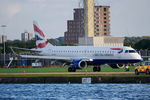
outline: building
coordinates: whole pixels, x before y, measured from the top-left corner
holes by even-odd
[[[33,34],[26,31],[23,33],[21,33],[21,40],[24,41],[28,41],[33,39]]]
[[[79,38],[79,37],[83,37],[85,36],[84,25],[84,9],[82,8],[76,8],[78,9],[74,9],[74,16],[73,20],[68,20],[67,23],[67,30],[64,34],[64,39],[65,43],[70,44],[78,44]],[[94,9],[94,35],[95,37],[100,36],[110,36],[110,10],[109,12],[110,6],[95,6]]]
[[[0,43],[6,42],[7,40],[7,36],[5,35],[0,35]]]
[[[93,35],[98,36],[110,36],[110,6],[95,6],[95,7],[94,11],[95,9],[94,18],[95,18],[94,21],[94,32],[95,34]]]
[[[68,20],[67,23],[67,32],[64,33],[64,42],[68,44],[77,44],[78,43],[78,39],[79,37],[83,37],[84,35],[84,9],[80,8],[76,8],[78,9],[74,9],[74,19],[72,20]]]
[[[119,37],[105,36],[98,36],[96,37],[85,37],[79,38],[79,43],[77,43],[81,46],[123,46],[124,41],[124,37]]]
[[[85,36],[83,37],[94,37],[94,0],[83,0],[84,8],[84,28],[85,34],[84,32]]]
[[[2,35],[0,35],[0,43],[2,43]]]

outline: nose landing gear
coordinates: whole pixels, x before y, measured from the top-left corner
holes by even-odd
[[[128,72],[129,70],[129,66],[127,64],[125,67],[125,71]]]

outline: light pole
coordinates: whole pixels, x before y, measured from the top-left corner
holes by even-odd
[[[5,25],[1,25],[3,33],[2,38],[2,42],[4,43],[3,47],[4,45],[4,67],[5,65],[5,52],[6,54],[5,49],[5,27],[8,27]]]

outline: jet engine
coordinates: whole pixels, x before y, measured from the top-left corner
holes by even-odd
[[[125,64],[109,64],[109,66],[115,69],[120,68],[124,68],[125,66]]]
[[[77,69],[82,69],[87,67],[87,62],[82,60],[73,60],[71,64],[71,67]]]

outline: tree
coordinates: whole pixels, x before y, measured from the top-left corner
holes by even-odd
[[[135,45],[131,42],[124,42],[124,46],[129,46],[133,47]]]
[[[35,41],[36,40],[32,40],[25,42],[26,41],[21,41],[17,40],[15,41],[9,41],[5,42],[5,49],[6,53],[12,53],[11,49],[9,48],[12,47],[25,48],[29,49],[34,48],[36,48]],[[3,53],[4,52],[3,43],[1,43],[0,46],[0,52]]]
[[[145,49],[149,49],[150,51],[150,39],[144,39],[140,41],[136,43],[135,42],[134,48],[138,50],[143,49],[144,50]]]

